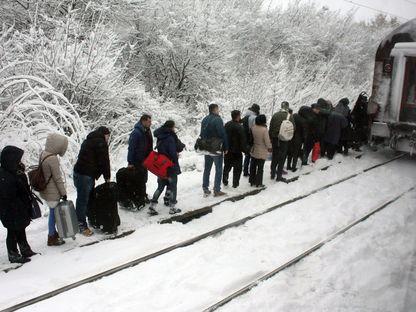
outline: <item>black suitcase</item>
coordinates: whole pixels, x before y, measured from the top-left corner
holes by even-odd
[[[94,189],[91,195],[88,208],[88,216],[89,222],[93,227],[98,228],[102,228],[103,231],[107,233],[117,233],[117,228],[120,224],[120,220],[118,212],[118,188],[116,182],[111,182],[109,183],[105,183],[98,186]]]
[[[118,189],[119,194],[118,199],[121,206],[128,209],[134,209],[143,207],[145,200],[145,196],[146,196],[143,185],[145,185],[145,181],[143,172],[139,169],[123,168],[117,171],[116,178]]]

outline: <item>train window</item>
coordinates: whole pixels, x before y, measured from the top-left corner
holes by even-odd
[[[404,81],[402,103],[402,107],[400,117],[400,121],[407,122],[416,122],[416,57],[407,57],[405,74]]]

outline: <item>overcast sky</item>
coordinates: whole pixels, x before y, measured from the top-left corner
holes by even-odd
[[[416,0],[301,0],[301,2],[310,1],[317,3],[319,5],[328,7],[332,10],[339,10],[342,12],[347,12],[352,9],[356,10],[355,16],[357,20],[366,20],[370,19],[379,13],[375,10],[364,8],[350,2],[352,2],[379,10],[388,12],[393,15],[399,17],[400,22],[404,22],[409,19],[416,18]],[[275,5],[280,5],[284,6],[296,0],[269,0]]]

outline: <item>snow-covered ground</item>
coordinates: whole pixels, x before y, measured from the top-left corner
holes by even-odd
[[[402,159],[381,167],[253,220],[240,227],[228,230],[219,235],[162,256],[93,283],[75,289],[25,309],[25,311],[44,311],[58,307],[60,311],[88,310],[93,311],[125,311],[133,309],[143,311],[190,311],[201,310],[298,253],[374,207],[416,183],[415,160]],[[4,308],[118,265],[205,232],[222,225],[260,211],[299,195],[304,194],[392,157],[390,153],[376,153],[368,152],[360,159],[337,155],[332,167],[325,171],[318,170],[290,184],[278,184],[269,180],[266,169],[265,181],[269,188],[259,194],[235,203],[226,202],[215,207],[213,213],[185,225],[176,223],[164,225],[157,224],[157,219],[148,217],[144,211],[138,213],[121,211],[122,229],[136,228],[136,232],[124,238],[81,248],[73,248],[94,238],[79,238],[74,242],[68,240],[66,245],[56,248],[46,247],[46,217],[35,222],[28,228],[28,237],[34,249],[43,253],[18,270],[0,274],[0,308]],[[201,193],[201,161],[196,166],[199,170],[184,173],[179,180],[179,203],[185,211],[213,203],[214,198],[204,199]],[[331,263],[331,272],[335,277],[338,269],[343,272],[337,263]],[[397,209],[397,220],[403,219],[407,210]],[[2,264],[8,263],[5,252],[2,248],[0,259]],[[361,255],[357,254],[347,254],[358,261]],[[297,287],[295,283],[289,285],[294,294]],[[322,166],[328,161],[320,160],[315,166]],[[3,230],[0,243],[4,245],[4,234]],[[153,192],[154,179],[148,191]],[[249,190],[244,185],[238,192]],[[376,275],[372,281],[377,282]]]

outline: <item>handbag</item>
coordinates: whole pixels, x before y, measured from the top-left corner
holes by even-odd
[[[42,214],[41,213],[40,205],[38,204],[42,204],[42,202],[37,195],[31,192],[30,196],[31,194],[30,218],[33,220],[41,217]]]
[[[168,170],[169,168],[174,166],[174,164],[166,155],[159,153],[155,151],[152,151],[145,160],[143,164],[148,170],[160,178],[165,179],[169,178],[168,177]]]

